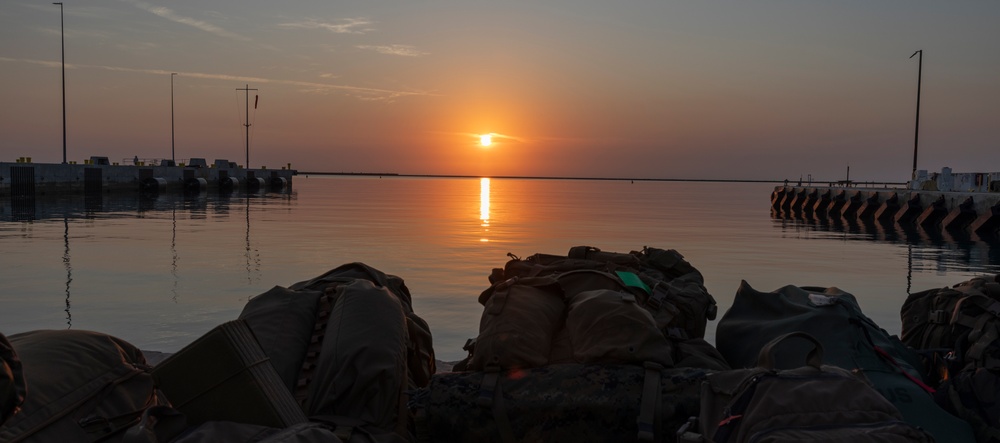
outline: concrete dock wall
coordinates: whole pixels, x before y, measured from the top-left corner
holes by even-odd
[[[246,190],[250,191],[267,190],[279,190],[290,188],[295,171],[290,169],[248,169],[230,166],[230,162],[218,161],[214,164],[203,167],[84,164],[68,164],[14,163],[0,162],[0,197],[39,195],[54,193],[129,191],[158,192],[194,192],[217,190],[223,191]]]
[[[776,186],[771,195],[772,215],[778,218],[806,218],[816,220],[874,223],[887,227],[897,227],[903,229],[918,227],[924,231],[975,234],[979,237],[996,238],[1000,229],[1000,192],[945,192],[929,190],[895,189],[891,188],[881,189],[817,186]]]

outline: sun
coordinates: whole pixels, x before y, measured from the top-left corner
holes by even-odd
[[[484,147],[489,147],[492,143],[492,135],[490,134],[485,134],[480,136],[480,145]]]

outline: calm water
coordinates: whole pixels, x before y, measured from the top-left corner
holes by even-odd
[[[624,253],[647,246],[678,249],[702,274],[724,313],[742,279],[761,291],[788,285],[835,286],[857,295],[866,313],[892,333],[899,333],[899,308],[908,292],[955,284],[976,275],[1000,271],[996,244],[830,225],[810,220],[783,220],[770,216],[770,184],[557,180],[342,177],[297,176],[293,192],[250,195],[162,196],[154,200],[115,195],[14,205],[5,199],[0,210],[0,331],[9,334],[36,329],[67,328],[97,330],[124,338],[143,349],[174,352],[219,323],[236,318],[247,299],[276,285],[286,286],[315,276],[346,262],[359,261],[404,278],[414,297],[415,310],[430,323],[439,359],[454,360],[463,356],[462,343],[477,334],[481,309],[476,297],[487,287],[490,268],[503,266],[508,252],[524,257],[536,252],[565,254],[571,246],[588,245]],[[709,325],[709,340],[714,339],[714,323]]]

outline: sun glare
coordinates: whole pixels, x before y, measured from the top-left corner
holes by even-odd
[[[492,135],[490,134],[485,134],[480,136],[480,142],[481,146],[486,147],[490,146],[492,143]]]

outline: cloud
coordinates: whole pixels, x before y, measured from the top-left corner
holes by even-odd
[[[300,87],[302,92],[315,93],[339,92],[362,100],[373,101],[392,102],[395,98],[417,96],[433,96],[438,94],[420,91],[402,91],[385,89],[290,80],[220,74],[192,72],[178,72],[179,76],[186,77],[247,83],[280,84]],[[66,64],[66,69],[98,69],[119,72],[127,72],[154,75],[170,75],[173,71],[154,69],[143,69],[109,66],[78,64]],[[52,68],[59,68],[62,63],[51,61],[0,57],[0,62],[27,63]]]
[[[328,23],[310,19],[298,22],[282,23],[278,25],[280,27],[302,29],[323,29],[334,33],[349,34],[362,34],[374,30],[367,26],[373,24],[370,20],[362,18],[349,18],[342,19],[335,23]]]
[[[478,142],[483,135],[490,135],[496,143],[499,140],[508,140],[512,142],[523,143],[530,143],[531,140],[516,136],[492,132],[488,133],[451,132],[431,132],[433,133],[455,135],[460,135],[474,139]]]
[[[231,32],[213,24],[200,20],[179,15],[169,8],[154,5],[138,0],[122,0],[148,12],[152,13],[160,17],[174,22],[183,24],[223,37],[243,41],[250,41],[250,38]]]
[[[402,56],[417,57],[430,54],[418,50],[414,47],[409,45],[401,45],[395,44],[393,45],[360,45],[356,48],[367,50],[373,50],[382,54]]]

